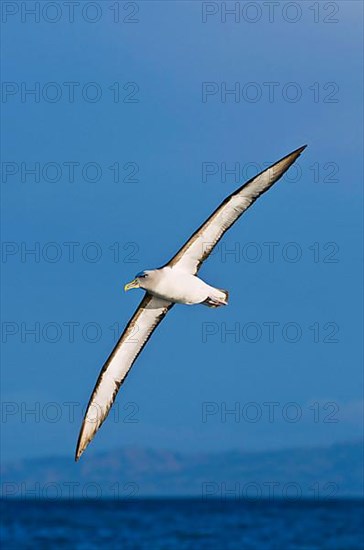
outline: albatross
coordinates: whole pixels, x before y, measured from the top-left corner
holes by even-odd
[[[228,305],[228,291],[211,286],[197,276],[200,267],[226,232],[255,201],[259,197],[273,186],[297,159],[306,147],[306,145],[297,149],[251,179],[227,197],[166,265],[158,269],[142,271],[136,275],[133,281],[125,285],[125,291],[136,288],[144,289],[145,293],[138,307],[101,370],[87,407],[77,444],[75,456],[76,462],[92,440],[107,416],[118,392],[135,361],[156,328],[174,304],[202,304],[212,308]]]

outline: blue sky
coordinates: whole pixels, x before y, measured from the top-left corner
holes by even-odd
[[[5,459],[54,454],[73,455],[82,415],[100,369],[113,346],[117,323],[122,329],[142,297],[137,290],[124,295],[123,286],[138,271],[163,265],[226,195],[236,189],[235,175],[224,175],[224,167],[239,170],[239,180],[306,143],[310,145],[294,168],[235,225],[199,274],[212,285],[230,290],[230,307],[218,309],[175,307],[150,341],[119,394],[115,410],[96,437],[87,454],[129,445],[186,450],[261,449],[329,443],[359,438],[362,433],[361,281],[362,273],[362,6],[360,2],[336,2],[337,12],[312,11],[310,2],[295,3],[297,14],[281,3],[270,22],[267,10],[245,12],[242,1],[240,22],[230,15],[224,24],[220,3],[156,2],[119,3],[121,22],[113,22],[112,2],[97,2],[98,12],[76,10],[73,24],[61,4],[58,12],[40,12],[38,23],[27,13],[3,14],[3,123],[2,232],[3,249],[2,328],[2,451]],[[20,94],[39,85],[39,97]],[[39,169],[39,182],[24,167]],[[235,87],[239,97],[221,92]],[[215,93],[206,96],[206,82]],[[207,166],[214,174],[202,178]],[[234,409],[235,414],[224,416],[225,409]],[[35,326],[36,336],[25,332]],[[240,334],[225,334],[232,328]]]

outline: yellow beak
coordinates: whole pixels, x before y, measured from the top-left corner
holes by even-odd
[[[139,288],[140,286],[138,281],[136,280],[138,279],[134,279],[134,280],[124,286],[124,291],[127,291],[134,288]]]

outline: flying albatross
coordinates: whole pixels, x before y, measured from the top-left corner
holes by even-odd
[[[81,428],[74,459],[78,460],[106,418],[121,385],[125,380],[133,364],[155,329],[175,303],[188,304],[203,304],[213,308],[228,304],[228,292],[209,285],[197,276],[199,269],[224,234],[253,203],[261,195],[269,189],[288,170],[307,146],[303,146],[283,158],[250,180],[225,199],[222,203],[200,227],[169,262],[161,268],[138,273],[133,281],[125,285],[125,291],[134,288],[143,288],[146,292],[136,311],[126,327],[101,371],[90,399]]]

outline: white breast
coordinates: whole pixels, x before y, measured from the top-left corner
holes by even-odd
[[[195,304],[200,303],[206,299],[212,288],[203,281],[197,277],[182,271],[175,268],[166,267],[159,270],[158,277],[152,289],[148,289],[149,292],[161,298],[174,302],[185,304]]]

